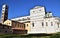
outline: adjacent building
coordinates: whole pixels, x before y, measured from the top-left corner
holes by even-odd
[[[5,22],[8,18],[8,7],[5,3],[2,7],[2,16],[1,20],[3,21],[0,22],[4,23],[4,20]]]
[[[5,25],[4,23],[8,18],[8,7],[5,3],[2,7],[2,16],[0,24],[0,34],[3,33],[7,33],[11,34],[12,33],[11,30],[11,26]]]
[[[27,31],[27,33],[30,32],[30,16],[23,16],[25,17],[20,17],[12,19],[11,20],[17,21],[21,23],[24,23],[25,24],[25,28]]]
[[[12,31],[11,26],[10,26],[3,24],[0,23],[0,34],[12,34]]]
[[[27,31],[27,33],[29,33],[31,29],[30,25],[30,21],[26,21],[28,22],[24,22],[25,26],[25,28]]]
[[[12,32],[14,34],[27,34],[27,30],[25,29],[25,25],[26,24],[15,21],[11,20],[7,20],[3,23],[6,25],[11,26]]]

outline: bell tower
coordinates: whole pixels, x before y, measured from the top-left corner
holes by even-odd
[[[2,7],[2,17],[1,20],[3,24],[5,20],[6,21],[8,18],[8,7],[5,3]]]

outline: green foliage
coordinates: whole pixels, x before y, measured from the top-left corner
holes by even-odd
[[[26,35],[14,34],[0,34],[0,38],[60,38],[60,33],[56,33],[58,34],[51,34],[50,35],[48,34],[43,35],[45,34],[40,35],[42,34],[38,35]]]
[[[52,34],[54,35],[50,36],[50,38],[60,38],[60,34]]]

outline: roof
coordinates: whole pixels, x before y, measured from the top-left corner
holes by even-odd
[[[45,6],[34,6],[36,7],[32,8],[33,9],[41,8]]]
[[[30,18],[30,16],[24,16],[25,17],[20,17],[11,19],[11,20],[15,20],[16,22],[16,20],[24,18],[25,19],[28,17]]]
[[[7,25],[0,23],[0,26],[9,26]],[[9,27],[11,27],[10,25]]]

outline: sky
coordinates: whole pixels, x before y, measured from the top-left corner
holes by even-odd
[[[52,12],[54,16],[56,16],[60,17],[60,0],[0,0],[0,19],[1,17],[2,5],[5,4],[7,4],[9,6],[8,15],[8,19],[17,18],[17,17],[26,16],[30,15],[30,9],[34,8],[36,6],[44,6],[46,8],[46,12],[52,11],[50,12]]]

